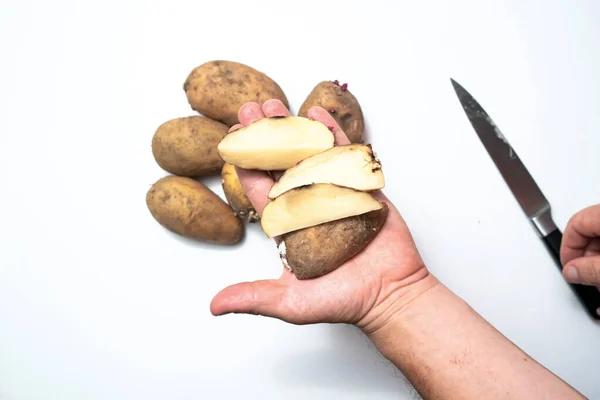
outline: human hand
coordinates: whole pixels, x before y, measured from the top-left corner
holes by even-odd
[[[563,275],[565,279],[572,283],[600,286],[600,204],[583,209],[575,214],[568,223],[563,236],[561,247],[561,261],[563,265]]]
[[[427,270],[416,248],[408,228],[399,212],[381,192],[377,191],[373,195],[379,200],[387,203],[389,210],[387,219],[381,231],[362,252],[331,273],[312,280],[298,280],[292,272],[282,266],[283,272],[279,278],[234,284],[220,291],[213,299],[210,306],[212,314],[244,313],[274,317],[293,324],[330,323],[348,323],[356,325],[368,333],[378,330],[395,314],[414,299],[438,283]],[[269,200],[267,196],[274,181],[266,172],[236,168],[242,185],[251,203],[260,215]],[[278,100],[268,100],[262,107],[255,103],[245,103],[237,113],[241,124],[231,127],[230,132],[262,118],[277,116],[289,116],[291,112]],[[322,107],[312,107],[308,112],[308,117],[333,127],[336,145],[350,144],[349,140],[334,119]]]
[[[316,279],[299,280],[284,266],[281,278],[234,284],[220,291],[211,302],[211,311],[215,316],[230,313],[248,313],[272,317],[296,324],[327,323],[348,323],[356,325],[369,337],[381,354],[397,366],[423,398],[506,398],[508,393],[515,398],[584,398],[574,390],[523,352],[427,271],[404,221],[398,211],[380,191],[373,194],[389,208],[387,219],[382,229],[363,251],[337,269]],[[264,172],[236,168],[245,192],[259,215],[269,201],[267,195],[274,181]],[[265,117],[291,115],[280,101],[270,100],[261,106],[250,102],[240,108],[238,116],[243,125],[233,126],[233,130]],[[333,127],[336,145],[349,144],[348,139],[327,111],[318,106],[308,110],[308,117]],[[531,386],[532,380],[541,384]]]

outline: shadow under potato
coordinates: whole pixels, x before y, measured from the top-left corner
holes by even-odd
[[[185,237],[165,229],[166,234],[170,235],[173,239],[182,243],[183,244],[201,249],[212,250],[231,251],[238,248],[242,247],[247,237],[246,233],[244,233],[241,239],[238,243],[232,244],[216,244],[207,242]]]
[[[292,386],[316,386],[336,388],[348,392],[365,392],[365,398],[370,398],[368,394],[385,393],[394,393],[408,395],[416,399],[420,398],[407,380],[397,368],[388,360],[383,357],[361,331],[350,325],[330,325],[331,333],[334,338],[333,342],[321,351],[303,352],[282,359],[273,372],[278,382]]]

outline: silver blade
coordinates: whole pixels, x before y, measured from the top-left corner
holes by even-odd
[[[534,223],[542,235],[546,234],[548,229],[555,229],[554,223],[548,220],[550,207],[549,203],[513,148],[487,113],[471,95],[460,85],[451,78],[452,83],[465,112],[473,127],[490,156],[524,212]],[[538,220],[542,215],[544,220],[543,224],[551,226],[539,226]]]

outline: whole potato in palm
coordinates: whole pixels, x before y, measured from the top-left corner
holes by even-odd
[[[228,131],[228,126],[204,116],[190,116],[170,120],[159,126],[152,139],[152,150],[154,158],[160,167],[171,174],[189,177],[200,177],[218,172],[225,163],[217,152],[217,146]]]
[[[203,64],[193,69],[188,76],[183,86],[188,101],[192,109],[208,117],[226,124],[230,127],[238,123],[238,110],[245,102],[255,102],[261,105],[269,99],[280,99],[288,109],[289,105],[287,98],[279,85],[264,73],[241,63],[223,60],[215,60]]]
[[[360,105],[356,98],[347,88],[346,84],[340,86],[337,82],[323,81],[316,85],[301,106],[298,115],[302,117],[307,117],[308,110],[313,106],[319,106],[328,111],[331,116],[335,119],[347,136],[351,143],[364,143],[365,126],[363,113]]]
[[[187,177],[168,176],[160,179],[152,185],[146,196],[146,201],[148,209],[157,222],[170,231],[184,237],[215,244],[228,245],[237,243],[243,238],[243,221],[235,215],[231,207],[205,185]]]

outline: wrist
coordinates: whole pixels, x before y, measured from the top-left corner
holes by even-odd
[[[496,399],[509,397],[520,398],[583,398],[571,387],[535,361],[492,326],[463,300],[432,276],[428,274],[399,299],[400,306],[389,307],[394,310],[377,329],[365,332],[380,353],[398,368],[423,398],[475,398]],[[539,382],[538,386],[530,383]]]
[[[441,286],[440,282],[423,266],[410,276],[401,282],[396,284],[397,287],[392,289],[378,301],[375,304],[367,314],[356,325],[372,340],[399,323],[405,314],[414,312],[412,310],[423,301],[428,302],[429,298],[428,293],[437,286]]]

